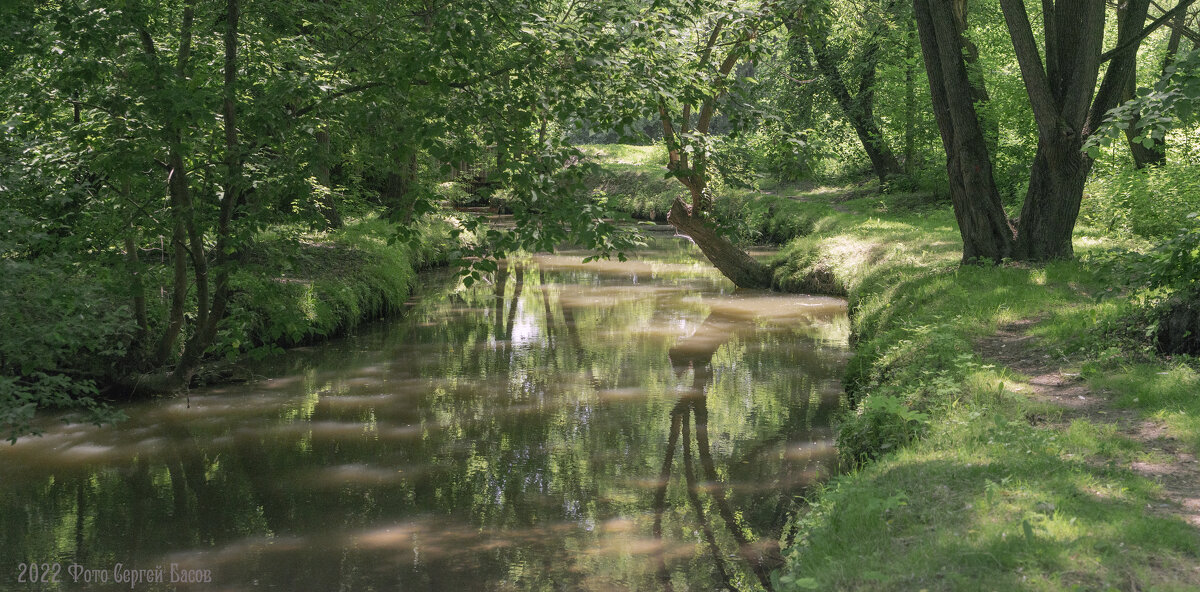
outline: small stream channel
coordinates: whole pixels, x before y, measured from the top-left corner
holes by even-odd
[[[163,583],[139,583],[134,590],[458,590],[759,589],[778,560],[777,540],[794,497],[828,473],[834,458],[828,421],[841,403],[840,377],[848,354],[845,302],[837,299],[738,291],[714,271],[688,242],[662,234],[632,261],[580,263],[581,254],[540,255],[512,261],[495,282],[455,292],[449,276],[431,277],[405,317],[372,325],[351,336],[288,352],[254,366],[254,382],[191,390],[190,397],[127,405],[128,422],[103,428],[46,421],[43,435],[0,447],[0,590],[130,590],[116,569],[162,569]],[[60,564],[59,583],[19,584],[19,564]],[[172,564],[212,581],[182,586],[170,583]],[[91,584],[72,583],[71,564],[91,571]]]

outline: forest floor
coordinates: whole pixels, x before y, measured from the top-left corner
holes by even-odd
[[[1066,430],[1073,420],[1083,420],[1097,425],[1115,428],[1116,433],[1140,447],[1139,455],[1147,460],[1133,460],[1129,466],[1131,470],[1156,482],[1161,486],[1161,503],[1154,504],[1149,510],[1177,517],[1200,529],[1200,469],[1195,452],[1174,435],[1163,420],[1146,417],[1131,408],[1114,406],[1111,391],[1091,388],[1079,373],[1063,372],[1058,365],[1045,362],[1050,356],[1038,347],[1027,330],[1037,322],[1030,320],[1001,327],[992,335],[979,340],[976,344],[976,351],[983,359],[997,362],[1024,377],[1028,395],[1034,400],[1043,401],[1062,409],[1062,414],[1058,420],[1045,424],[1050,429]],[[1034,416],[1029,420],[1036,425],[1048,419]]]

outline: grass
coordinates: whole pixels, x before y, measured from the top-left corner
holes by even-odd
[[[843,202],[847,212],[830,211],[815,223],[816,231],[788,244],[776,267],[776,283],[787,285],[824,267],[848,294],[857,349],[846,375],[847,390],[858,400],[891,396],[930,416],[925,436],[827,484],[795,526],[794,543],[787,550],[788,566],[780,574],[783,589],[934,590],[1179,590],[1200,588],[1200,541],[1196,529],[1176,517],[1147,510],[1162,505],[1160,485],[1128,468],[1133,461],[1163,461],[1108,423],[1085,419],[1032,426],[1030,417],[1063,415],[1060,409],[1028,399],[1025,377],[977,356],[974,344],[1006,324],[1031,321],[1036,350],[1048,368],[1082,371],[1093,391],[1111,394],[1112,405],[1134,408],[1145,418],[1163,420],[1169,435],[1196,447],[1200,413],[1196,372],[1192,364],[1154,359],[1125,324],[1139,304],[1127,294],[1112,290],[1112,273],[1090,262],[1089,253],[1117,245],[1084,228],[1077,237],[1081,258],[1040,267],[1014,265],[962,267],[958,263],[961,245],[949,211],[909,212],[876,196]]]
[[[350,222],[339,230],[315,232],[277,228],[260,233],[247,255],[247,260],[232,279],[237,292],[216,349],[230,358],[241,354],[260,355],[285,347],[344,332],[367,320],[380,317],[399,308],[408,298],[419,269],[445,262],[451,250],[445,223],[425,221],[418,226],[418,239],[410,245],[388,242],[397,231],[393,224],[372,217]]]
[[[665,149],[659,146],[601,145],[583,145],[581,150],[602,165],[601,172],[589,181],[593,200],[633,219],[666,223],[667,214],[675,198],[688,199],[686,189],[675,179],[665,176]],[[720,196],[715,205],[715,217],[733,239],[741,245],[781,244],[812,231],[811,207],[787,196],[752,188],[723,186],[718,180],[713,183],[714,191]]]

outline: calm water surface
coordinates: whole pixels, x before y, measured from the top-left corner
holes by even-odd
[[[0,590],[130,590],[114,581],[114,565],[143,569],[208,569],[213,582],[180,587],[189,590],[674,590],[761,589],[778,556],[776,541],[796,495],[827,473],[833,459],[828,419],[840,406],[839,378],[847,354],[845,305],[841,300],[735,291],[684,241],[662,237],[635,261],[581,264],[579,253],[516,259],[490,283],[456,290],[447,277],[432,282],[403,319],[375,324],[351,337],[290,352],[254,367],[258,381],[193,390],[190,397],[126,406],[130,420],[113,428],[45,423],[46,435],[0,446]],[[18,564],[30,561],[61,564],[60,585],[18,584]],[[71,563],[106,572],[109,583],[73,584],[66,568]],[[135,590],[175,589],[169,584],[139,584]]]

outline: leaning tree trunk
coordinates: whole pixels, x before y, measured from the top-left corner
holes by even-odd
[[[818,68],[826,80],[844,115],[854,129],[872,165],[872,170],[881,181],[886,181],[888,177],[900,174],[902,170],[897,159],[887,144],[873,114],[873,87],[877,60],[878,42],[874,33],[867,43],[863,55],[865,66],[857,97],[852,97],[837,66],[836,60],[825,43],[826,31],[817,31],[812,24],[807,26],[810,43]]]
[[[736,246],[726,237],[721,234],[711,218],[712,194],[708,186],[708,156],[706,147],[687,149],[682,144],[694,136],[704,137],[708,135],[718,98],[725,93],[724,89],[735,66],[743,54],[743,44],[754,39],[757,31],[753,28],[746,32],[736,33],[732,48],[716,69],[716,85],[720,90],[704,98],[699,111],[694,132],[691,128],[692,116],[692,104],[684,104],[679,114],[680,126],[677,134],[665,98],[659,97],[659,112],[664,138],[668,151],[668,171],[689,191],[692,203],[690,207],[677,198],[668,215],[668,222],[695,243],[720,272],[741,288],[770,288],[771,275],[768,269]],[[703,70],[710,65],[713,53],[727,21],[721,18],[713,27],[698,65]]]
[[[676,230],[690,238],[717,269],[739,287],[748,288],[768,288],[771,282],[771,273],[767,267],[736,246],[727,238],[718,232],[714,224],[702,215],[695,215],[680,199],[676,199],[669,212],[667,220]]]

